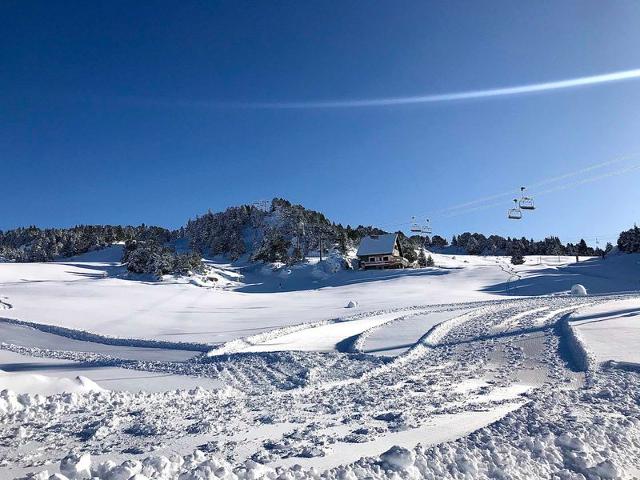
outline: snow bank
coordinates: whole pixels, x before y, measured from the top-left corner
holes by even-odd
[[[597,365],[612,361],[623,365],[627,368],[640,365],[640,297],[636,296],[626,299],[599,304],[586,308],[582,308],[571,316],[571,327],[589,351],[592,358],[593,365]]]
[[[83,398],[82,394],[106,392],[91,380],[79,376],[75,380],[67,379],[58,379],[33,375],[15,375],[2,373],[0,377],[0,418],[22,412],[30,414],[43,408],[58,409],[63,405],[75,405]],[[14,389],[6,388],[9,386]]]
[[[8,373],[0,370],[0,390],[7,390],[14,391],[18,393],[29,394],[50,395],[62,393],[77,393],[98,392],[103,390],[100,386],[88,378],[82,376],[78,376],[73,379],[47,376],[35,374],[13,373]],[[2,408],[0,405],[0,412]]]
[[[568,315],[559,321],[558,326],[567,349],[573,363],[574,368],[580,371],[589,371],[595,364],[594,360],[583,341],[572,326],[569,321],[571,317]]]

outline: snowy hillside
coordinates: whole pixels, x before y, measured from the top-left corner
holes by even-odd
[[[337,269],[334,260],[312,256],[293,266],[207,260],[209,280],[200,283],[170,276],[159,282],[128,275],[119,261],[121,245],[57,262],[0,264],[0,391],[0,426],[6,441],[0,448],[0,468],[10,477],[46,470],[82,478],[82,470],[106,479],[125,478],[141,472],[148,478],[174,478],[189,471],[197,479],[213,468],[226,478],[284,477],[340,477],[348,472],[380,479],[396,472],[405,476],[490,478],[503,471],[529,478],[564,471],[596,478],[612,474],[632,478],[638,442],[612,444],[595,428],[580,430],[578,418],[601,418],[602,429],[632,438],[640,433],[633,424],[625,425],[618,416],[600,417],[598,411],[606,407],[625,415],[637,415],[628,386],[639,384],[633,372],[640,332],[633,323],[639,308],[638,254],[619,254],[576,262],[574,257],[529,256],[523,265],[512,266],[506,257],[432,254],[436,267],[404,270],[365,271]],[[583,284],[590,295],[578,298],[569,294],[573,284]],[[499,465],[490,457],[493,450],[502,452]],[[464,450],[464,462],[452,454]],[[571,459],[584,450],[581,463]],[[598,442],[598,451],[591,450],[590,442]],[[580,413],[565,415],[566,408]]]

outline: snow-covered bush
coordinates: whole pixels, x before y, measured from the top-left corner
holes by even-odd
[[[185,274],[190,271],[199,272],[203,270],[203,266],[201,258],[197,253],[191,252],[178,254],[172,249],[154,242],[147,242],[127,241],[123,254],[123,262],[126,264],[128,271],[140,274],[152,274],[158,276],[169,274]]]

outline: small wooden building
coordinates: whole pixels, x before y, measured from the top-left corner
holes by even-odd
[[[360,243],[357,254],[360,264],[360,268],[365,269],[404,268],[408,266],[408,262],[402,255],[402,250],[397,234],[393,233],[392,234],[372,235],[363,238]]]

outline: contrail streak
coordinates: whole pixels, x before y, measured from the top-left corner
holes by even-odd
[[[365,99],[355,99],[316,101],[285,101],[263,102],[228,101],[177,99],[161,98],[127,97],[118,97],[113,100],[145,107],[207,109],[254,109],[258,110],[315,109],[337,109],[415,105],[477,99],[482,99],[545,92],[629,80],[640,79],[640,68],[604,74],[532,84],[462,92],[400,97]],[[84,96],[84,100],[92,98]]]
[[[552,91],[613,82],[636,79],[640,78],[640,68],[604,74],[547,82],[483,90],[416,96],[369,99],[287,102],[244,103],[227,105],[236,107],[274,109],[322,109],[345,108],[374,107],[421,104],[509,96]]]

